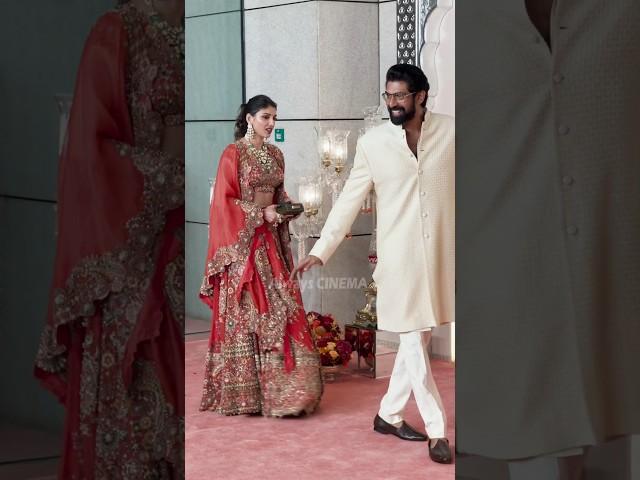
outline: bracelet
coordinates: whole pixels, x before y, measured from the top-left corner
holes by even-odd
[[[277,212],[276,213],[276,217],[273,223],[276,224],[281,224],[284,220],[284,216],[281,214]],[[264,219],[264,212],[267,207],[266,207],[261,208],[261,209],[263,217]]]

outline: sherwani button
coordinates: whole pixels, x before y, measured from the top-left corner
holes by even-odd
[[[569,225],[566,230],[568,234],[572,235],[576,235],[578,233],[578,229],[576,226],[572,225]]]
[[[558,128],[558,133],[561,135],[566,135],[570,132],[570,128],[566,125],[560,125]]]
[[[573,177],[572,177],[568,175],[562,177],[562,183],[567,186],[572,185],[574,181]]]

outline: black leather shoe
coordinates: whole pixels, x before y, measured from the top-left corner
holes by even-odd
[[[429,442],[429,455],[432,461],[439,463],[446,464],[452,463],[452,456],[448,441],[445,437],[437,440],[435,446],[431,447],[431,442]]]
[[[415,430],[404,421],[400,427],[397,427],[385,421],[378,415],[375,416],[373,424],[374,431],[384,434],[392,434],[404,440],[415,441],[426,441],[428,437],[425,435]]]

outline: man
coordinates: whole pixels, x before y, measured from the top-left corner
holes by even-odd
[[[400,64],[391,67],[386,74],[386,90],[383,95],[389,111],[390,122],[372,129],[359,140],[352,170],[346,184],[328,218],[319,239],[310,253],[292,272],[292,278],[316,265],[324,265],[347,234],[368,192],[374,186],[377,196],[378,265],[373,275],[378,287],[377,306],[379,329],[400,333],[400,343],[387,393],[382,399],[379,412],[374,421],[374,430],[384,434],[393,434],[404,440],[423,441],[429,439],[429,456],[438,463],[452,463],[451,453],[446,436],[446,418],[438,391],[432,375],[426,350],[433,327],[454,321],[454,122],[452,118],[427,111],[426,106],[429,84],[423,72],[415,66]],[[428,436],[416,431],[403,421],[403,412],[412,390],[425,425]]]

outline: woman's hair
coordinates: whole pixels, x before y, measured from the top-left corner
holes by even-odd
[[[257,95],[253,97],[246,103],[241,104],[235,124],[234,136],[236,140],[242,138],[246,133],[248,126],[246,119],[247,114],[254,116],[262,109],[270,107],[277,108],[277,104],[266,95]]]

